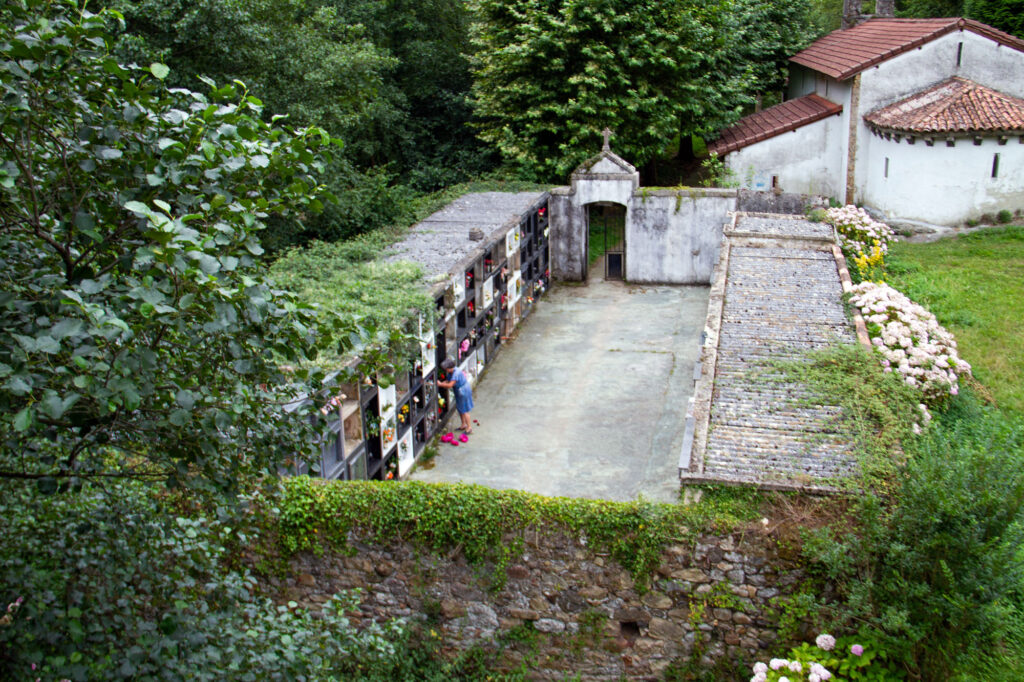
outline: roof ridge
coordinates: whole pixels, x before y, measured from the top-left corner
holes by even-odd
[[[972,19],[960,17],[916,18],[873,17],[851,28],[831,32],[791,57],[791,61],[840,80],[845,80],[870,67],[957,30],[966,30],[1020,51],[1024,52],[1024,40]]]

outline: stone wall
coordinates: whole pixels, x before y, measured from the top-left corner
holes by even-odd
[[[726,535],[700,535],[694,542],[668,546],[648,591],[639,590],[632,577],[611,558],[590,551],[584,538],[568,536],[561,532],[526,532],[524,551],[510,562],[504,587],[489,590],[490,570],[468,565],[461,553],[440,557],[401,542],[382,547],[355,541],[356,555],[298,556],[292,560],[290,578],[270,584],[282,600],[292,600],[315,608],[339,590],[363,588],[361,610],[352,617],[358,622],[396,618],[416,620],[437,619],[429,626],[440,634],[451,652],[475,645],[491,646],[512,631],[535,639],[535,647],[509,646],[502,655],[502,667],[512,669],[526,658],[534,679],[564,679],[566,675],[589,679],[658,679],[669,666],[698,655],[706,666],[724,658],[731,663],[761,659],[777,637],[767,610],[773,598],[794,592],[802,576],[796,567],[778,556],[774,542],[757,523],[753,529]]]

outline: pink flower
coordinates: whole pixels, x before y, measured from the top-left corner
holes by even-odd
[[[464,443],[468,442],[469,439],[467,434],[464,433],[460,435],[459,440],[460,442]]]
[[[864,653],[864,647],[858,644],[853,644],[850,648],[851,653],[856,656],[860,656]]]
[[[835,646],[836,641],[834,637],[826,633],[822,633],[816,638],[815,642],[816,646],[824,651],[831,651]]]

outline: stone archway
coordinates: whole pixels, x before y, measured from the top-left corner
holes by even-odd
[[[611,151],[606,137],[602,151],[577,168],[572,174],[570,187],[557,188],[551,192],[550,202],[552,274],[555,279],[573,281],[586,281],[588,257],[587,251],[588,206],[592,204],[618,204],[626,207],[627,217],[634,192],[639,188],[639,173],[633,166]]]

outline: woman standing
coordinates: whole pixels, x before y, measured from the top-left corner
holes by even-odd
[[[462,424],[460,428],[467,434],[472,433],[470,413],[473,407],[472,389],[464,372],[456,367],[454,362],[451,358],[447,358],[442,362],[441,367],[446,373],[447,381],[438,380],[437,385],[442,388],[454,388],[456,408],[460,415]]]

